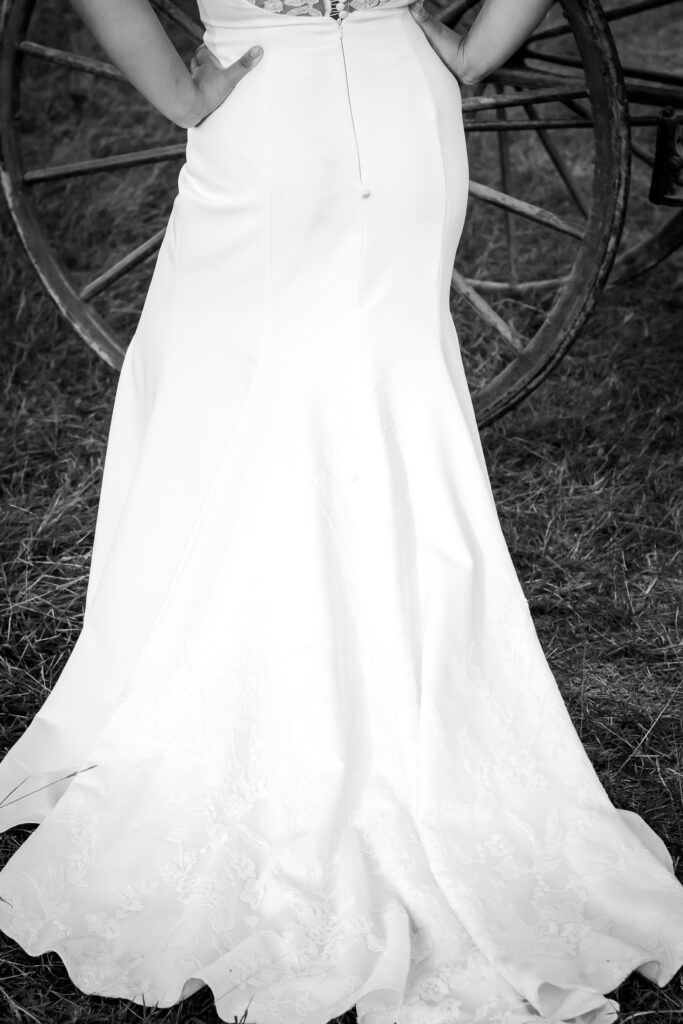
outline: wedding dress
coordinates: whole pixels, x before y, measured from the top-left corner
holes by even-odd
[[[201,0],[206,45],[227,66],[255,42],[264,45],[262,60],[208,119],[188,132],[187,158],[142,315],[121,369],[110,428],[82,631],[49,697],[0,765],[0,828],[37,823],[0,871],[0,928],[33,956],[54,949],[82,991],[168,1007],[208,984],[220,1019],[258,1024],[324,1024],[354,1006],[361,1024],[530,1024],[537,1021],[606,1024],[619,1008],[609,994],[634,969],[662,987],[683,964],[683,893],[666,846],[639,815],[614,808],[590,763],[542,652],[499,525],[448,304],[450,271],[466,211],[468,172],[458,84],[400,0]]]

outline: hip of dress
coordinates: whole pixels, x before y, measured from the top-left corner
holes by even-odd
[[[222,208],[243,211],[251,205],[262,209],[265,200],[297,221],[297,234],[305,236],[306,228],[349,201],[367,199],[392,204],[393,211],[410,221],[423,216],[444,216],[446,203],[457,213],[449,233],[460,234],[468,176],[459,83],[433,49],[405,5],[357,9],[344,19],[276,14],[239,0],[226,6],[223,20],[205,22],[204,43],[226,68],[252,45],[261,44],[264,54],[223,103],[200,125],[188,131],[187,159],[180,185]]]

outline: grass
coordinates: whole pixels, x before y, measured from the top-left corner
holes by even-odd
[[[639,812],[667,843],[679,878],[683,879],[683,671],[683,522],[683,256],[678,255],[635,287],[607,291],[579,341],[552,376],[520,407],[482,433],[502,527],[529,601],[537,630],[577,730],[614,805]],[[4,211],[0,215],[0,333],[3,337],[0,421],[2,507],[0,538],[1,603],[0,612],[0,750],[18,739],[56,681],[80,630],[100,482],[116,377],[62,322],[27,262]],[[208,988],[166,1011],[83,994],[72,985],[56,953],[33,959],[0,933],[0,1013],[5,1020],[57,1024],[87,1020],[96,1024],[140,1021],[203,1024],[217,1020]],[[683,1020],[683,978],[680,974],[662,991],[635,973],[612,994],[622,1006],[621,1023],[671,1024]],[[97,265],[104,243],[100,209],[94,211],[88,247],[73,256]],[[0,836],[0,862],[4,863],[31,829],[22,826]],[[59,97],[44,115],[60,121]]]

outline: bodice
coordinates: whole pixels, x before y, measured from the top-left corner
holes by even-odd
[[[235,4],[244,11],[250,5],[254,8],[273,14],[299,18],[331,18],[340,22],[355,11],[377,8],[392,8],[408,6],[414,0],[200,0],[199,6],[204,22],[220,23],[229,12],[235,13]]]
[[[254,5],[277,14],[318,17],[327,16],[340,20],[346,18],[350,11],[355,10],[385,6],[389,3],[389,0],[247,0]],[[406,0],[407,4],[412,0]],[[391,6],[397,6],[394,2]]]

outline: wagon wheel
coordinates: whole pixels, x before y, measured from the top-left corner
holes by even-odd
[[[650,269],[683,245],[683,211],[674,212],[669,208],[657,208],[649,202],[649,188],[654,162],[656,126],[661,108],[672,107],[683,114],[683,75],[680,71],[680,50],[683,39],[683,6],[679,0],[605,0],[603,7],[619,52],[629,103],[631,130],[632,172],[628,211],[620,250],[609,283],[624,283]],[[542,27],[531,40],[526,52],[537,56],[536,66],[571,68],[571,62],[553,42],[559,41],[568,32],[568,26],[556,19],[556,24]]]
[[[539,31],[559,23],[567,28],[558,46],[572,63],[565,67],[527,58],[526,47],[481,87],[466,90],[463,102],[470,160],[471,205],[452,280],[452,305],[480,424],[489,422],[530,393],[566,353],[593,307],[609,273],[622,231],[629,176],[629,138],[625,92],[612,37],[598,0],[566,0],[554,5]],[[481,4],[476,0],[453,0],[440,10],[430,1],[435,16],[452,27],[467,28]]]
[[[510,66],[493,77],[493,94],[469,97],[464,103],[473,171],[472,208],[454,272],[454,313],[480,426],[491,421],[525,397],[563,356],[591,309],[609,271],[621,229],[628,179],[628,136],[623,88],[609,31],[596,0],[562,0],[571,31],[568,39],[581,64],[569,73]],[[119,367],[138,317],[167,220],[184,151],[184,134],[157,115],[98,53],[88,31],[55,0],[15,0],[1,0],[0,133],[4,165],[3,186],[18,231],[43,282],[73,327],[111,366]],[[183,55],[188,59],[202,35],[190,0],[154,0]],[[561,99],[578,99],[588,111],[582,122],[580,144],[563,145],[570,133]],[[53,106],[46,112],[36,103],[35,83],[48,76]],[[538,149],[520,182],[513,161],[521,139],[526,153]],[[99,270],[92,270],[93,233],[105,230],[107,239]],[[549,188],[547,167],[536,169],[555,152],[556,182]],[[536,294],[540,257],[543,277],[557,282]],[[502,291],[495,288],[495,277],[512,279]],[[474,4],[461,1],[458,5],[464,14]],[[523,256],[513,256],[513,241]]]

